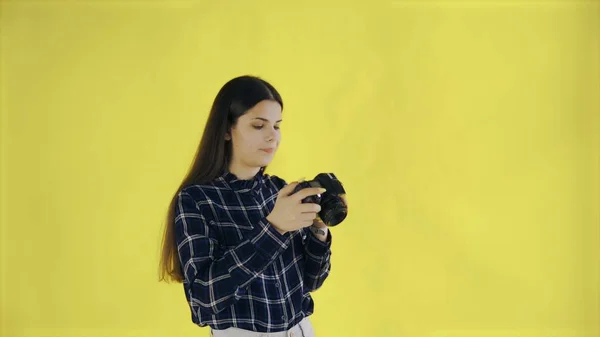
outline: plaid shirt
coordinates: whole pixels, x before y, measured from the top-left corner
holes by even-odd
[[[309,292],[317,290],[330,273],[331,241],[330,230],[325,242],[320,241],[307,227],[281,235],[265,218],[274,207],[278,191],[287,184],[282,178],[265,174],[262,167],[258,174],[249,180],[240,180],[230,172],[226,172],[208,184],[186,186],[178,193],[175,214],[175,239],[184,277],[183,286],[190,309],[192,321],[202,327],[207,325],[216,330],[232,327],[266,333],[287,330],[314,312],[314,303]]]

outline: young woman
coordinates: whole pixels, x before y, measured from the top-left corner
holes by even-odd
[[[170,279],[182,283],[193,323],[203,327],[209,325],[213,337],[231,337],[278,336],[313,337],[315,333],[308,317],[314,312],[314,304],[310,293],[320,288],[329,274],[332,236],[327,227],[316,215],[321,210],[318,204],[300,202],[306,196],[324,193],[324,189],[306,188],[292,194],[297,182],[287,184],[282,178],[264,173],[267,165],[272,161],[281,141],[282,99],[274,87],[258,77],[242,76],[231,80],[224,85],[215,98],[192,167],[172,199],[165,229],[160,267],[160,280]]]

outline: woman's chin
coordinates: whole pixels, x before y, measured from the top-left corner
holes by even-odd
[[[269,165],[272,161],[272,158],[262,158],[262,159],[257,161],[255,166],[262,167]]]

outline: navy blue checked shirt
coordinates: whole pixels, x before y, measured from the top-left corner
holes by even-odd
[[[175,239],[184,277],[183,287],[191,312],[192,321],[202,327],[207,325],[216,330],[232,327],[266,333],[287,330],[314,312],[314,303],[309,292],[319,289],[330,273],[331,239],[330,230],[325,242],[321,241],[307,228],[281,234],[265,219],[274,207],[278,191],[287,184],[284,180],[274,175],[270,176],[262,168],[253,178],[245,180],[239,179],[229,170],[208,184],[186,186],[178,193],[175,212]]]

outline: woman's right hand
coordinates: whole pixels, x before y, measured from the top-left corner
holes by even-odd
[[[291,194],[299,182],[293,182],[283,187],[279,192],[273,209],[266,219],[282,234],[312,225],[314,220],[321,209],[320,204],[310,203],[302,203],[301,201],[305,198],[312,195],[322,194],[326,190],[323,188],[312,187],[302,189],[295,193]]]

